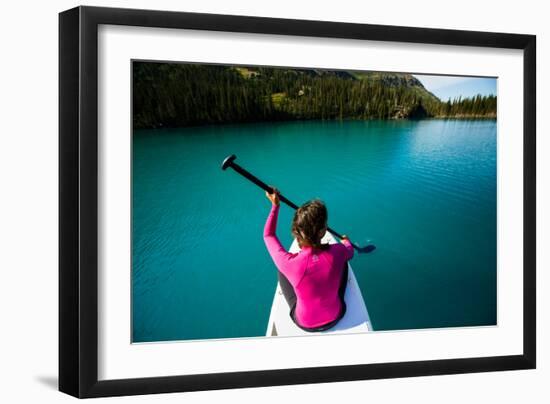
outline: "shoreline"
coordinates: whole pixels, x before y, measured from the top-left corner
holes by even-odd
[[[154,127],[136,127],[132,124],[132,131],[167,129],[196,128],[231,125],[262,124],[269,124],[289,122],[308,122],[313,121],[334,122],[357,121],[373,122],[376,121],[388,122],[405,121],[441,120],[496,120],[497,116],[492,114],[490,115],[467,115],[445,116],[429,116],[422,118],[385,118],[387,119],[371,118],[367,119],[355,118],[330,119],[314,118],[309,119],[305,118],[272,120],[258,120],[232,121],[216,123],[193,124],[180,126],[167,126],[161,125]]]

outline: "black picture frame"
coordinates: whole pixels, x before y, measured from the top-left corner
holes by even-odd
[[[536,37],[532,35],[403,27],[320,21],[111,8],[79,7],[59,13],[59,390],[79,398],[282,385],[494,371],[536,368],[536,200],[536,128]],[[523,178],[524,182],[523,241],[523,355],[406,362],[273,370],[98,381],[98,91],[98,28],[100,24],[319,37],[430,44],[519,49],[523,50],[524,70],[523,85]]]

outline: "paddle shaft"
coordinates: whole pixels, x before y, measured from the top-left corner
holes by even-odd
[[[233,161],[229,161],[226,167],[230,167],[247,179],[269,193],[273,193],[273,188],[268,185],[267,184]],[[298,206],[280,193],[279,194],[279,200],[295,210],[299,208]],[[327,227],[327,231],[342,240],[343,236],[329,227]],[[350,241],[351,245],[356,249],[359,250],[359,247]]]

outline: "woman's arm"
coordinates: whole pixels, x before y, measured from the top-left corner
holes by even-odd
[[[351,243],[348,237],[344,235],[343,235],[342,239],[342,243],[344,246],[346,250],[346,260],[349,260],[353,258],[354,252],[354,248]]]
[[[291,261],[296,255],[288,252],[282,245],[276,235],[276,231],[279,208],[279,202],[277,192],[271,194],[265,193],[272,203],[271,209],[268,215],[264,228],[263,237],[268,251],[279,271],[281,271],[289,280],[293,284],[298,281],[301,276],[298,272],[291,269],[292,268]]]
[[[276,235],[276,231],[277,223],[278,219],[279,205],[273,204],[269,213],[265,224],[263,233],[264,239],[269,238],[273,238],[277,239]]]

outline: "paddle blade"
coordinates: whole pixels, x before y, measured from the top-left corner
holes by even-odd
[[[372,244],[362,247],[357,246],[356,249],[357,252],[361,254],[365,253],[369,253],[375,250],[376,248],[376,246]]]

